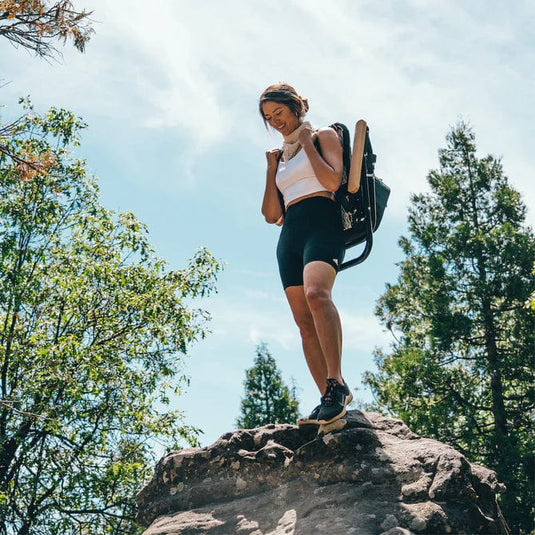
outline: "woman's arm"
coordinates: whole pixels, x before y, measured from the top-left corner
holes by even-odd
[[[283,212],[280,201],[275,179],[281,151],[280,149],[273,149],[266,152],[267,165],[266,178],[266,183],[262,206],[262,213],[268,223],[277,223],[283,217]]]
[[[343,171],[343,156],[341,143],[335,131],[331,128],[322,128],[317,132],[322,154],[320,155],[314,145],[314,133],[309,129],[305,128],[300,135],[299,140],[308,157],[315,174],[319,181],[328,191],[335,192],[339,187]]]

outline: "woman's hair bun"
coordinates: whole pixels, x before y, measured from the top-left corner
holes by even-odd
[[[279,82],[270,86],[264,90],[259,100],[259,110],[262,117],[264,117],[262,107],[263,104],[268,101],[280,102],[288,106],[295,115],[302,118],[308,112],[309,108],[308,99],[300,96],[295,89],[291,85],[281,82]]]

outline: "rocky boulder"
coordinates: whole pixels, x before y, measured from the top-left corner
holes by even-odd
[[[442,443],[415,435],[403,422],[372,413],[349,411],[346,426],[342,431],[317,437],[314,428],[300,429],[291,425],[271,425],[251,430],[241,430],[225,434],[211,446],[172,452],[158,462],[153,479],[138,495],[138,521],[148,528],[143,535],[272,535],[423,534],[509,534],[508,528],[500,513],[495,497],[505,489],[497,480],[494,472],[470,462],[456,450]]]

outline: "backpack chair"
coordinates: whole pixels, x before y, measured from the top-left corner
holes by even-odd
[[[361,263],[369,256],[373,245],[373,234],[380,225],[390,193],[390,188],[374,174],[376,156],[373,152],[369,135],[369,128],[364,120],[360,120],[356,123],[353,150],[350,150],[350,135],[346,126],[340,123],[330,125],[337,133],[342,145],[344,169],[340,186],[335,195],[341,207],[341,214],[344,232],[346,250],[359,244],[365,243],[364,249],[358,257],[343,262],[339,270],[343,270]],[[320,152],[319,142],[316,146]]]

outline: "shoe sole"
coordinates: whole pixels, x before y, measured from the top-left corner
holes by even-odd
[[[298,427],[315,426],[319,426],[320,424],[318,420],[313,420],[308,419],[304,420],[301,420],[297,421],[297,425]]]
[[[302,418],[297,421],[297,425],[298,427],[305,426],[319,425],[318,420],[316,419],[306,418]]]
[[[330,424],[322,425],[319,426],[317,434],[321,437],[334,432],[342,430],[347,424],[347,419],[341,418],[337,420]]]
[[[347,411],[346,408],[348,404],[352,402],[353,398],[353,396],[351,392],[350,392],[348,396],[346,398],[344,406],[341,412],[336,415],[330,419],[328,420],[317,420],[319,426],[320,425],[328,425],[340,419],[345,415]]]
[[[346,407],[344,406],[340,413],[339,413],[330,419],[329,420],[321,419],[323,420],[318,420],[318,424],[321,426],[322,425],[327,425],[332,423],[342,418],[346,413]]]

